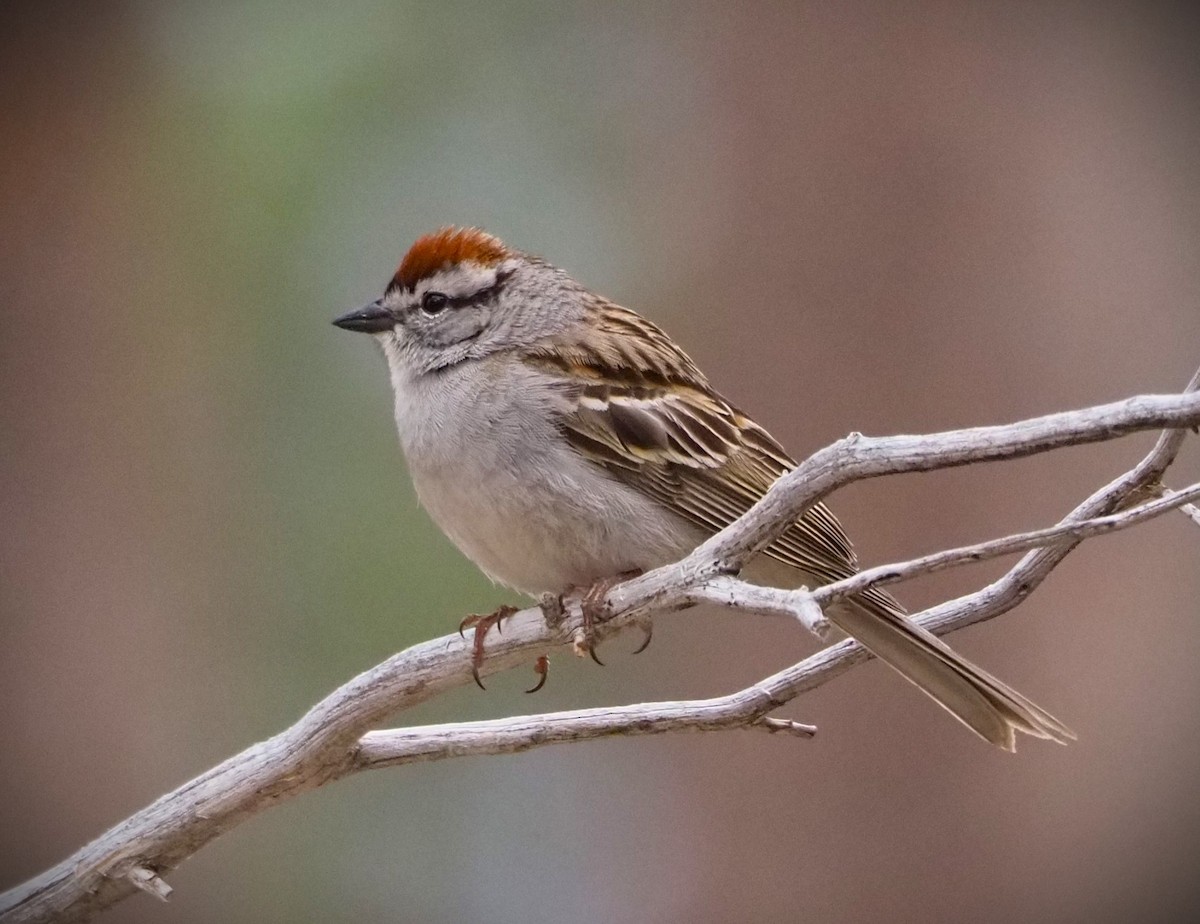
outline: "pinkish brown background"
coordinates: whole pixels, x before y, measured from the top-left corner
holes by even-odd
[[[643,4],[6,3],[0,27],[0,888],[36,873],[170,788],[289,723],[337,684],[405,646],[452,630],[465,613],[512,600],[464,561],[417,508],[395,443],[384,364],[370,343],[331,328],[332,316],[376,295],[411,239],[445,222],[478,223],[665,325],[724,391],[800,455],[855,429],[879,435],[1003,421],[1182,386],[1200,361],[1200,30],[1187,4],[691,3]],[[385,771],[344,781],[274,809],[231,831],[173,873],[170,905],[135,895],[105,919],[134,922],[288,921],[545,922],[1175,921],[1200,910],[1200,530],[1175,515],[1079,549],[1019,611],[954,636],[956,646],[1066,720],[1081,736],[1069,749],[1026,741],[1015,758],[984,747],[879,664],[856,670],[785,710],[822,728],[812,743],[745,733],[610,741]],[[1150,435],[1027,461],[865,483],[833,498],[866,562],[877,563],[1049,523],[1138,458],[1153,440]],[[800,628],[726,614],[691,612],[660,620],[652,649],[634,660],[629,638],[606,648],[607,669],[558,656],[546,691],[524,698],[525,673],[443,698],[410,718],[437,721],[730,692],[814,649]],[[974,588],[1002,571],[998,562],[915,582],[899,592],[914,607]],[[1173,475],[1177,486],[1200,475],[1195,439]]]

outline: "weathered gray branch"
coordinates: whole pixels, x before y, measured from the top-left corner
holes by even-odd
[[[140,889],[164,899],[170,890],[161,877],[213,838],[272,804],[363,769],[470,754],[497,753],[608,735],[747,727],[808,735],[812,728],[767,714],[868,657],[853,641],[837,644],[736,694],[706,700],[606,708],[501,720],[372,732],[388,716],[471,680],[470,644],[453,634],[402,651],[343,685],[285,731],[234,756],[128,818],[50,870],[0,896],[0,922],[79,921]],[[1200,426],[1199,372],[1185,394],[1143,397],[998,427],[974,428],[931,435],[872,438],[853,435],[816,454],[779,481],[752,511],[680,562],[618,585],[605,598],[610,617],[598,630],[606,635],[655,615],[704,600],[759,611],[788,613],[818,631],[823,621],[813,606],[839,592],[836,586],[799,594],[746,585],[730,575],[812,504],[844,484],[869,477],[1011,458],[1157,428],[1170,428],[1140,464],[1077,507],[1058,527],[906,563],[876,570],[875,581],[893,580],[976,558],[1050,542],[1027,554],[1006,576],[974,594],[937,606],[914,618],[941,633],[994,616],[1018,604],[1086,536],[1132,524],[1186,502],[1179,495],[1110,516],[1153,491],[1181,445],[1185,427]],[[489,635],[484,674],[510,669],[551,648],[570,646],[583,621],[576,602],[570,600],[559,618],[551,619],[533,607],[507,620],[503,635]]]
[[[1173,509],[1187,510],[1192,499],[1200,498],[1200,483],[1178,492],[1172,492],[1155,501],[1127,508],[1121,512],[1079,520],[1066,520],[1053,527],[1025,532],[998,539],[935,553],[895,565],[885,565],[866,569],[847,579],[815,589],[809,594],[822,606],[873,585],[887,584],[965,564],[978,562],[1049,545],[1053,540],[1066,538],[1081,540],[1133,527]]]
[[[1200,507],[1192,503],[1183,503],[1178,509],[1194,523],[1200,527]],[[1160,484],[1155,492],[1158,496],[1166,498],[1181,492],[1174,492]]]

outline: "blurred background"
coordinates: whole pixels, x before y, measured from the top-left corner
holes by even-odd
[[[331,328],[331,317],[378,295],[411,240],[447,222],[479,224],[666,326],[724,391],[801,455],[854,430],[883,435],[998,422],[1183,386],[1200,361],[1200,30],[1187,4],[639,3],[5,3],[0,14],[0,888],[33,875],[177,784],[290,723],[335,686],[405,646],[452,631],[464,614],[514,601],[462,558],[417,508],[394,436],[384,364],[370,340]],[[1199,908],[1200,532],[1175,515],[1082,547],[1016,612],[953,636],[954,645],[1064,719],[1081,739],[1068,749],[1025,740],[1014,758],[985,747],[880,664],[861,667],[783,710],[822,729],[813,742],[741,733],[616,740],[364,774],[286,803],[235,828],[172,874],[169,906],[138,894],[107,914],[112,921],[726,922],[1185,920]],[[859,484],[832,499],[866,563],[879,563],[1049,523],[1138,459],[1154,439],[1149,435],[1026,461]],[[634,660],[634,637],[605,646],[606,669],[558,655],[545,691],[525,698],[532,672],[496,677],[487,693],[465,688],[401,719],[421,723],[730,692],[813,651],[800,628],[714,611],[660,618],[652,648]],[[971,590],[1002,572],[1003,561],[900,587],[911,608]],[[1175,487],[1200,476],[1194,439],[1171,477]]]

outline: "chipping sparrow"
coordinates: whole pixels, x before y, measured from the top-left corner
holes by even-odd
[[[333,322],[341,328],[376,335],[386,357],[395,394],[395,418],[417,496],[439,526],[470,559],[494,580],[530,595],[586,587],[613,575],[650,569],[677,560],[750,508],[795,462],[766,431],[716,393],[687,355],[652,322],[585,289],[563,271],[476,229],[446,228],[421,238],[408,250],[382,298]],[[873,587],[826,612],[831,622],[881,658],[987,741],[1012,751],[1016,731],[1063,742],[1074,736],[1062,723],[907,619],[890,595]],[[823,504],[815,505],[746,569],[750,579],[779,586],[828,583],[856,573],[855,554],[839,523]]]

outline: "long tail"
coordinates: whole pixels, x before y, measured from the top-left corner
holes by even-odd
[[[829,620],[918,687],[980,737],[1008,751],[1014,751],[1016,731],[1064,744],[1077,737],[1061,722],[1013,689],[980,668],[961,657],[942,641],[907,618],[898,604],[885,592],[872,588],[863,594],[827,610]]]

